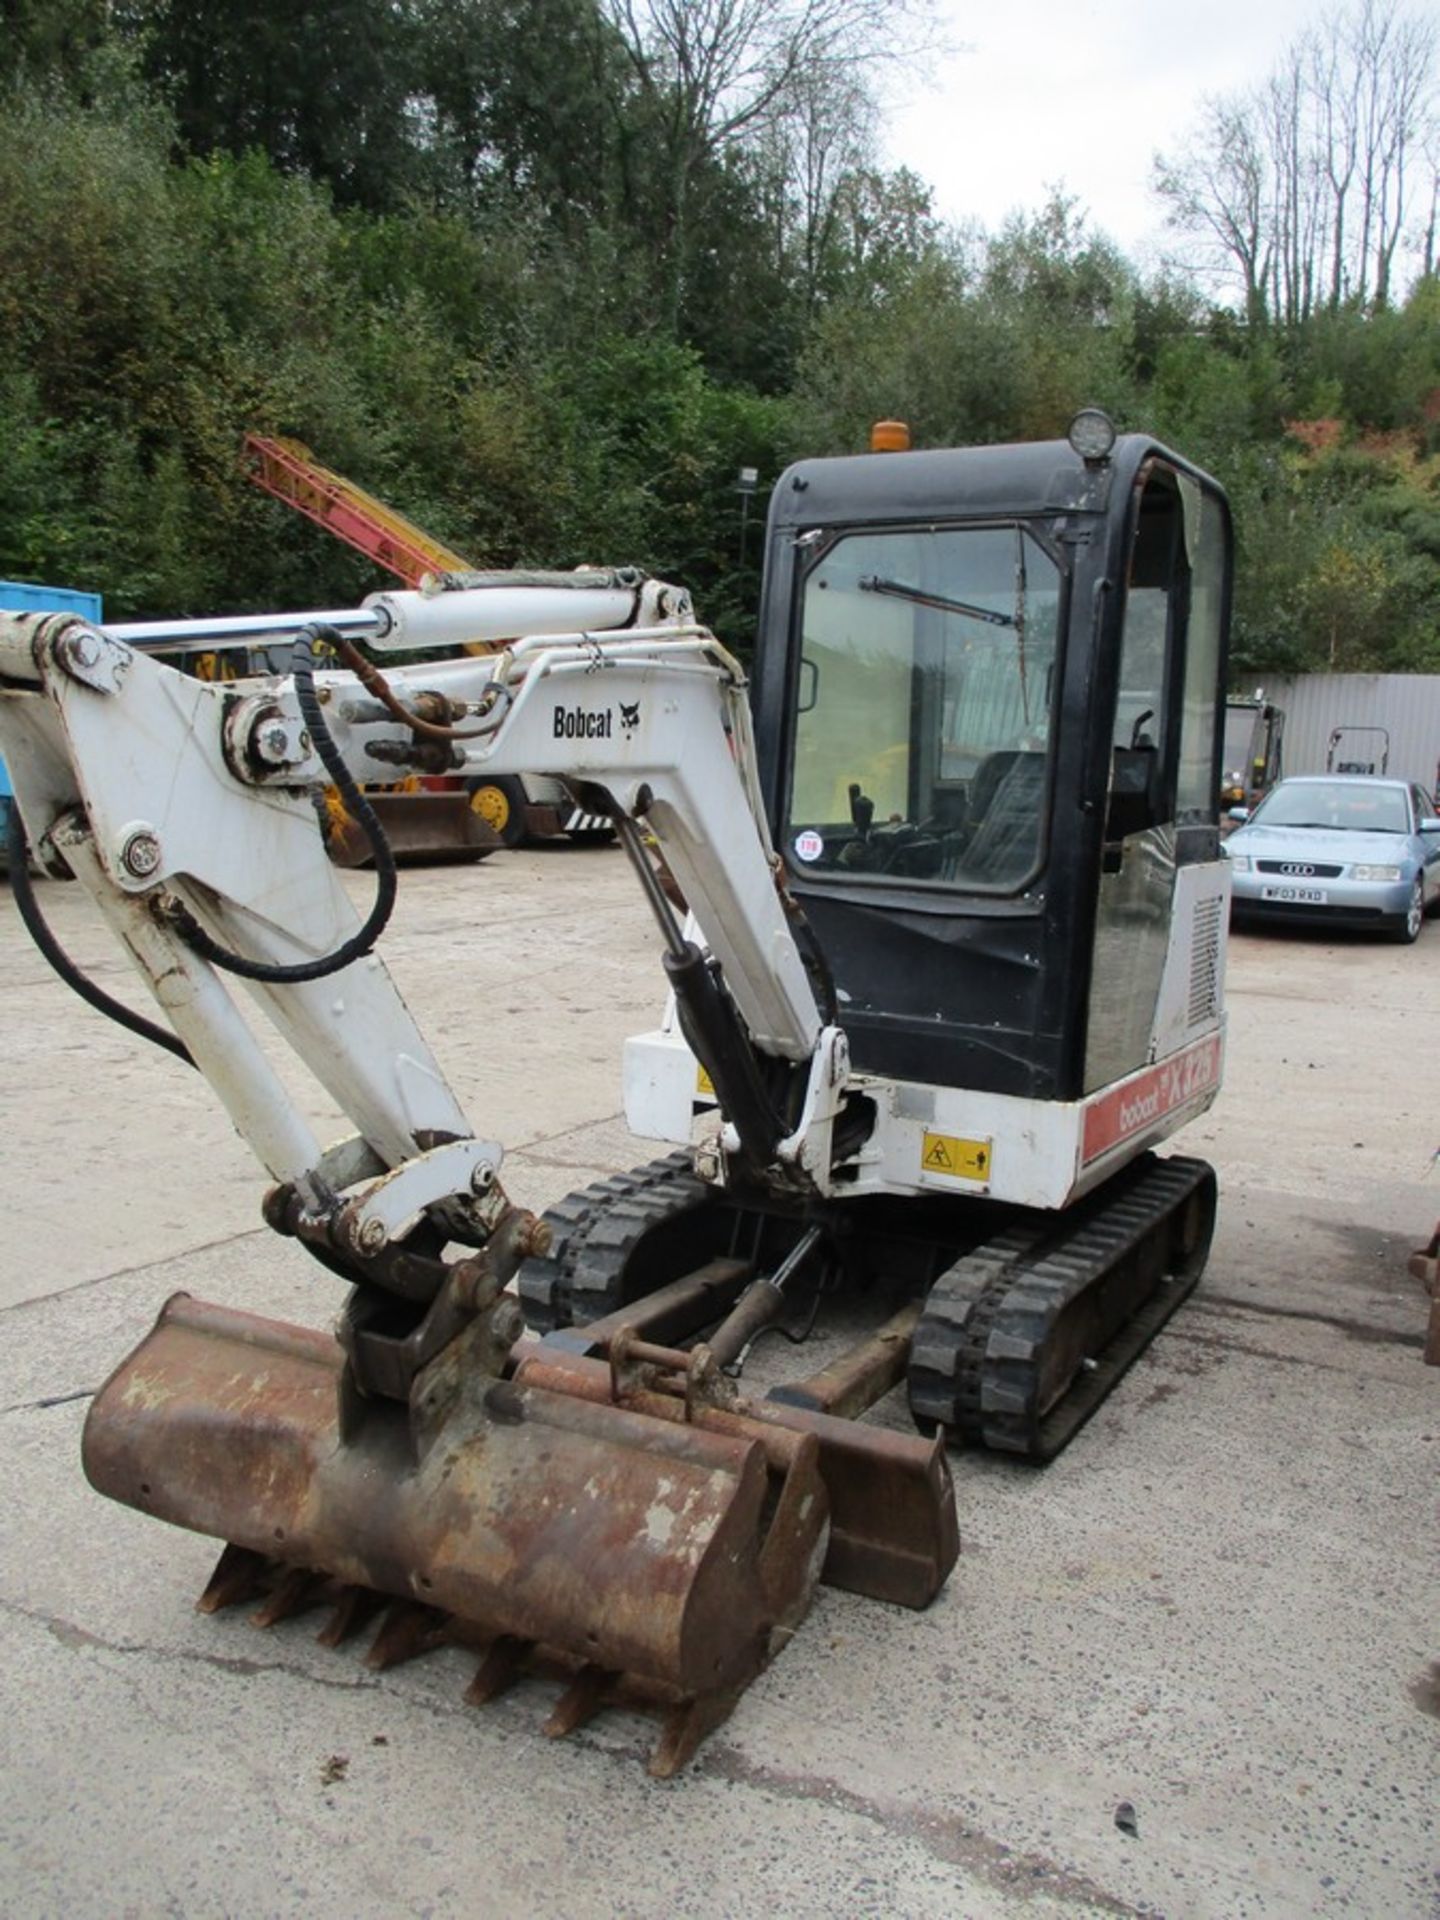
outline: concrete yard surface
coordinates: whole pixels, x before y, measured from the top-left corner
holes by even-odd
[[[823,1589],[802,1631],[677,1780],[657,1786],[644,1773],[651,1723],[610,1713],[565,1742],[540,1735],[555,1689],[528,1680],[481,1712],[462,1701],[474,1661],[454,1648],[382,1674],[316,1644],[313,1616],[260,1633],[239,1612],[206,1619],[192,1609],[215,1547],[99,1499],[83,1481],[78,1444],[88,1398],[176,1289],[323,1327],[341,1299],[335,1280],[259,1223],[263,1178],[197,1076],[101,1019],[66,992],[3,902],[4,1025],[0,1400],[8,1492],[0,1522],[0,1905],[8,1915],[895,1915],[1440,1916],[1440,1608],[1434,1506],[1440,1455],[1440,1372],[1420,1364],[1427,1300],[1405,1265],[1440,1213],[1435,1037],[1440,1027],[1440,924],[1411,949],[1323,936],[1243,936],[1231,942],[1227,1086],[1213,1110],[1175,1142],[1219,1169],[1221,1224],[1202,1286],[1060,1461],[1041,1472],[974,1455],[953,1456],[963,1555],[946,1591],[921,1615]],[[405,874],[385,954],[480,1132],[506,1142],[509,1191],[534,1208],[655,1151],[625,1134],[618,1093],[622,1038],[653,1024],[663,998],[654,932],[618,851],[555,847]],[[74,888],[45,882],[40,895],[60,937],[110,990],[143,997]],[[317,1092],[307,1106],[331,1133],[341,1127]]]

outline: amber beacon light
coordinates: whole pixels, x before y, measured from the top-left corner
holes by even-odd
[[[907,422],[886,419],[876,422],[872,425],[870,437],[870,451],[875,452],[896,452],[909,450],[911,443],[910,431]]]

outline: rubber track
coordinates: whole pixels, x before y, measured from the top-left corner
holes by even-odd
[[[553,1237],[547,1255],[525,1260],[518,1275],[518,1291],[528,1326],[542,1334],[566,1326],[587,1324],[624,1304],[623,1278],[626,1265],[643,1236],[668,1219],[688,1211],[713,1197],[713,1190],[695,1176],[690,1153],[681,1150],[628,1172],[608,1177],[570,1195],[543,1213]]]
[[[1079,1207],[1070,1219],[1040,1216],[1022,1220],[957,1261],[939,1277],[932,1289],[912,1344],[908,1389],[912,1412],[921,1428],[944,1427],[956,1440],[1041,1460],[1053,1458],[1094,1410],[1199,1280],[1213,1219],[1213,1173],[1203,1162],[1174,1157],[1142,1160]],[[1187,1203],[1208,1189],[1211,1216],[1179,1273],[1167,1261],[1167,1274],[1046,1414],[1036,1414],[1045,1349],[1068,1310],[1157,1234],[1167,1235]]]

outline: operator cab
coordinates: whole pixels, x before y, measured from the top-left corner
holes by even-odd
[[[1228,508],[1215,482],[1151,439],[1125,435],[1099,457],[1065,442],[801,462],[781,477],[770,508],[767,580],[756,666],[757,737],[775,837],[832,970],[855,1068],[895,1079],[1072,1100],[1152,1059],[1172,924],[1199,904],[1184,870],[1220,864],[1216,805],[1231,553]],[[1217,912],[1207,908],[1196,930],[1208,940]]]

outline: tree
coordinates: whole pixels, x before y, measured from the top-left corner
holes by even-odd
[[[793,89],[790,110],[769,124],[751,148],[766,185],[765,202],[770,213],[776,262],[796,273],[802,312],[811,319],[833,278],[849,200],[853,207],[859,180],[876,178],[875,141],[876,103],[853,75],[841,70],[824,70],[801,77]]]
[[[1206,100],[1197,130],[1175,156],[1156,155],[1152,181],[1173,227],[1201,245],[1196,265],[1237,285],[1247,318],[1301,325],[1323,305],[1333,312],[1352,299],[1364,309],[1384,308],[1396,297],[1395,277],[1412,220],[1426,221],[1412,255],[1427,273],[1434,259],[1433,213],[1436,191],[1436,22],[1430,17],[1404,15],[1395,0],[1359,0],[1348,14],[1331,17],[1291,45],[1270,78],[1258,90]]]
[[[400,204],[415,185],[421,164],[423,120],[415,115],[416,29],[412,7],[389,0],[308,0],[304,6],[278,6],[274,0],[123,0],[115,15],[122,30],[142,46],[146,72],[170,100],[184,150],[197,155],[261,148],[281,171],[303,171],[329,186],[340,203],[376,209]]]
[[[659,143],[662,189],[662,240],[672,325],[680,324],[696,216],[696,191],[706,172],[739,144],[757,141],[764,131],[795,117],[815,121],[820,97],[852,100],[861,74],[874,75],[882,64],[914,57],[922,42],[919,26],[926,0],[599,0],[620,37],[649,114],[648,123]]]
[[[588,220],[624,220],[636,211],[634,85],[620,40],[588,0],[417,0],[418,82],[431,119],[438,180],[443,188],[450,169],[474,205],[490,203],[499,191],[526,202],[552,223],[572,230]]]
[[[104,0],[5,0],[0,12],[0,81],[8,87],[25,78],[36,80],[55,78],[73,84],[83,77],[89,57],[106,37],[108,9]]]
[[[1383,307],[1390,301],[1395,253],[1409,209],[1408,172],[1417,142],[1434,113],[1433,75],[1438,31],[1433,17],[1406,19],[1376,0],[1366,0],[1350,31],[1347,49],[1356,84],[1360,141],[1359,278],[1356,292],[1363,305],[1372,293],[1375,306]]]
[[[1215,98],[1205,101],[1201,125],[1180,158],[1174,162],[1157,155],[1154,164],[1154,190],[1167,205],[1170,225],[1199,240],[1202,250],[1195,263],[1203,271],[1221,278],[1229,268],[1239,283],[1245,316],[1253,322],[1265,318],[1273,238],[1268,216],[1268,170],[1261,132],[1251,102]]]

